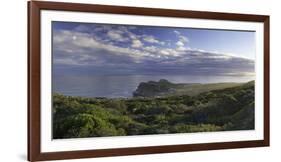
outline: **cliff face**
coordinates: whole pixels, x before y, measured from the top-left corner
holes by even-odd
[[[145,82],[140,83],[136,90],[133,94],[134,97],[152,97],[163,96],[167,95],[176,91],[176,89],[177,85],[170,82],[164,79],[162,79],[157,82],[153,81]]]
[[[176,95],[188,95],[193,96],[203,92],[205,92],[213,90],[217,90],[221,89],[234,87],[242,85],[244,83],[218,83],[204,84],[196,83],[178,84],[172,83],[164,79],[162,79],[157,82],[155,81],[144,82],[140,83],[136,90],[133,92],[133,96],[136,97],[160,97]]]

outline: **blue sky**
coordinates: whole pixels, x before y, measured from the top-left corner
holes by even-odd
[[[62,22],[52,22],[53,36],[53,61],[54,73],[60,75],[66,74],[75,75],[83,74],[92,75],[162,75],[201,75],[224,76],[254,76],[255,40],[255,32],[245,31],[210,30],[202,29],[158,27],[150,26],[116,25],[102,24],[82,23]]]

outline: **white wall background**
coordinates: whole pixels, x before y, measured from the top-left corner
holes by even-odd
[[[135,162],[152,161],[156,162],[171,161],[175,161],[179,162],[183,161],[196,162],[202,161],[231,162],[240,162],[253,161],[257,162],[266,161],[280,161],[281,157],[279,156],[281,148],[281,131],[280,127],[281,119],[281,105],[279,100],[279,93],[281,89],[281,65],[280,63],[281,55],[279,47],[281,32],[281,4],[275,0],[181,0],[114,0],[63,0],[69,2],[92,3],[114,5],[121,5],[145,7],[171,8],[175,9],[198,10],[225,12],[260,14],[266,14],[271,16],[271,97],[271,147],[263,148],[237,149],[213,151],[206,151],[178,153],[116,157],[76,160],[68,160],[75,162],[81,161],[109,162],[116,161],[129,162],[133,161]],[[7,0],[1,2],[0,16],[1,20],[0,29],[0,113],[1,126],[0,141],[0,151],[1,149],[0,161],[15,162],[26,161],[27,129],[27,80],[27,41],[26,33],[27,29],[26,0]]]

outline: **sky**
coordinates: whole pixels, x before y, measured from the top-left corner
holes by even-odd
[[[217,76],[253,76],[255,63],[255,32],[249,31],[211,30],[206,29],[184,28],[167,27],[145,26],[121,25],[88,23],[66,22],[52,22],[53,54],[53,71],[55,75],[127,75],[197,75],[202,76],[206,75]]]

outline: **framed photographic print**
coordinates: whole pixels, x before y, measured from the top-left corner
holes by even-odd
[[[269,146],[269,16],[241,14],[161,9],[84,4],[31,1],[28,5],[28,142],[28,160],[33,161],[145,154],[252,147]]]

